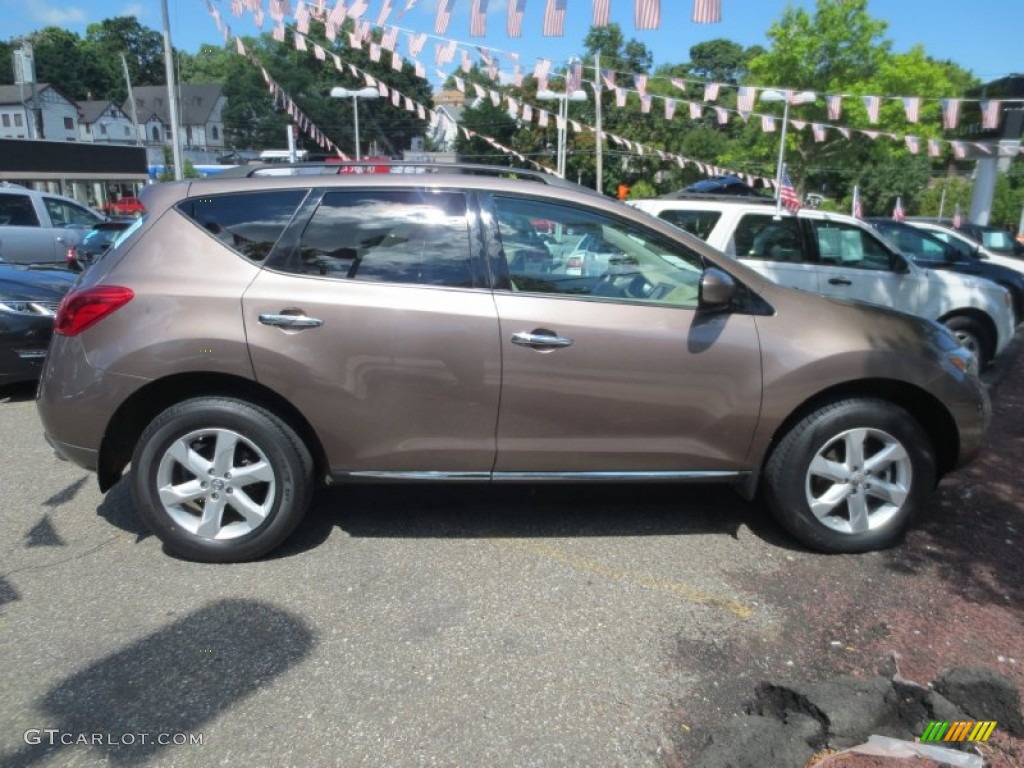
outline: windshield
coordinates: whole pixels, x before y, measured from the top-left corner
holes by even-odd
[[[984,246],[991,249],[1005,251],[1013,249],[1013,241],[1009,233],[1004,231],[986,231],[982,233],[982,241]]]

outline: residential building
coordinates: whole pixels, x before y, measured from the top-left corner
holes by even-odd
[[[35,104],[33,109],[32,85],[28,83],[11,85],[0,85],[0,138],[45,139],[55,141],[77,141],[79,132],[78,121],[79,115],[77,105],[50,83],[36,83],[35,88]],[[33,119],[34,110],[38,113],[38,120]]]
[[[226,146],[224,134],[223,111],[227,101],[221,84],[192,84],[179,86],[179,121],[181,128],[181,141],[183,150],[196,153],[195,161],[208,161],[199,155],[206,154],[222,154]],[[161,148],[171,143],[171,122],[167,86],[136,86],[134,92],[140,135],[148,148]],[[130,114],[131,106],[127,101],[122,107],[122,112]]]
[[[107,99],[100,101],[79,101],[78,105],[80,113],[79,124],[79,137],[81,141],[99,143],[134,144],[138,142],[135,128],[130,118],[115,104]]]
[[[435,106],[433,112],[437,119],[432,121],[427,133],[432,147],[441,152],[454,152],[458,130],[458,126],[463,110],[462,106],[448,104]]]

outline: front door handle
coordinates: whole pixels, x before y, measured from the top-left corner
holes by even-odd
[[[262,313],[258,317],[259,322],[264,325],[287,328],[304,328],[319,327],[323,325],[324,321],[318,318],[303,315]]]
[[[832,285],[838,285],[849,286],[853,284],[850,279],[834,277],[829,279],[828,283]]]
[[[550,332],[517,332],[512,335],[511,340],[513,344],[524,346],[536,349],[547,349],[562,348],[570,346],[575,342],[570,338],[557,336]]]

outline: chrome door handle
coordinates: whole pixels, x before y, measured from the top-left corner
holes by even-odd
[[[264,325],[288,328],[306,328],[319,327],[323,325],[324,321],[318,318],[301,315],[279,314],[263,313],[258,316],[259,322]]]
[[[561,337],[553,335],[522,332],[517,332],[512,335],[511,340],[513,344],[534,348],[562,348],[570,346],[574,343],[573,339],[565,337]]]

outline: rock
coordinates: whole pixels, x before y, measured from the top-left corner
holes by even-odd
[[[965,666],[947,670],[934,683],[935,690],[976,720],[993,720],[998,722],[997,728],[1005,730],[1018,737],[1024,736],[1024,721],[1022,717],[1019,691],[1013,679],[986,667],[978,666]]]
[[[892,723],[896,721],[891,682],[884,678],[861,679],[847,676],[820,683],[779,685],[764,683],[758,686],[755,700],[750,712],[771,716],[784,721],[794,713],[808,715],[822,723],[821,737],[810,741],[811,746],[819,748],[827,744],[834,747],[843,748],[862,743],[872,734],[893,735]]]
[[[877,734],[911,741],[920,737],[931,721],[954,721],[971,719],[968,715],[936,691],[916,684],[894,680],[887,704],[896,717],[885,732]],[[966,748],[968,743],[943,745],[952,748]]]
[[[706,748],[692,765],[696,768],[789,768],[805,765],[814,752],[796,729],[787,726],[774,718],[754,715],[742,715],[731,718],[712,738],[712,744]]]

